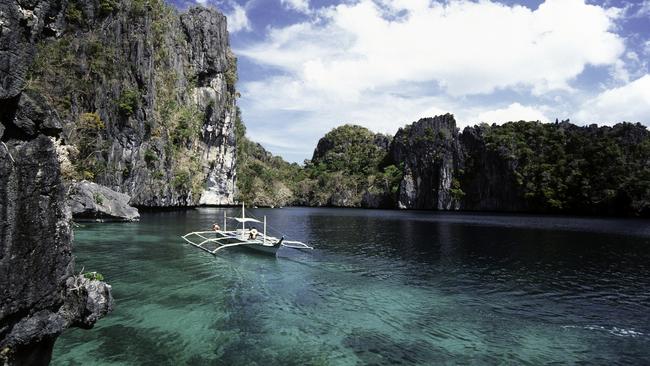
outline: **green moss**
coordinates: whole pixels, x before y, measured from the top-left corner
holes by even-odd
[[[91,280],[102,281],[104,280],[104,276],[101,273],[97,272],[86,272],[82,275],[86,278]]]
[[[101,205],[103,205],[104,200],[104,196],[102,194],[98,193],[94,193],[93,196],[93,198],[96,204]]]
[[[176,124],[171,134],[172,142],[177,146],[190,144],[195,139],[200,136],[201,128],[203,124],[204,115],[195,105],[191,105],[187,106],[180,106],[176,111]]]
[[[228,67],[225,73],[225,77],[227,86],[230,92],[234,92],[236,89],[236,82],[238,81],[237,64],[237,59],[233,53],[229,49],[226,55]]]
[[[191,189],[191,178],[189,171],[184,170],[180,170],[175,172],[173,177],[172,178],[171,183],[174,188],[179,189],[187,190]]]
[[[99,1],[100,9],[100,14],[103,15],[107,15],[113,12],[115,9],[117,5],[117,1],[115,0],[101,0]]]
[[[127,116],[131,116],[138,107],[140,98],[141,98],[139,90],[130,88],[124,90],[116,102],[119,110],[123,115]]]
[[[459,179],[458,178],[454,178],[453,177],[450,191],[451,195],[454,199],[459,200],[463,198],[466,194],[465,193],[461,188],[461,184]]]
[[[122,171],[122,175],[123,179],[127,179],[131,174],[132,168],[131,164],[127,162],[125,166]]]
[[[82,179],[91,181],[94,179],[95,175],[93,172],[87,170],[83,170],[81,173],[81,175]]]
[[[66,13],[66,20],[70,23],[81,25],[83,24],[83,14],[79,6],[76,2],[77,1],[69,1],[67,5]]]
[[[145,152],[144,155],[144,159],[147,165],[147,166],[151,166],[156,162],[159,160],[157,154],[152,150],[148,148]]]

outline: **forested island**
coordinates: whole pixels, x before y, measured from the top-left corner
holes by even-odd
[[[650,132],[641,123],[620,123],[613,126],[577,126],[567,121],[552,123],[518,121],[499,125],[485,123],[458,131],[453,115],[425,118],[399,129],[395,136],[376,134],[358,125],[343,125],[326,134],[319,142],[311,159],[302,166],[288,163],[246,138],[241,120],[237,119],[239,199],[256,205],[271,206],[299,205],[312,206],[455,210],[556,213],[633,216],[649,216],[650,210]]]

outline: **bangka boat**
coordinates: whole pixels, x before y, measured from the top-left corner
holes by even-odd
[[[313,247],[299,241],[285,240],[284,235],[279,238],[267,235],[267,221],[265,215],[261,221],[253,217],[245,217],[245,205],[242,204],[242,217],[228,217],[224,212],[223,223],[223,228],[217,228],[211,231],[199,231],[187,233],[181,237],[190,244],[216,256],[219,251],[228,248],[242,247],[267,254],[276,255],[277,251],[282,247],[298,249],[313,249]],[[241,227],[234,230],[227,230],[228,220],[233,220],[241,224]],[[258,233],[256,229],[247,228],[246,225],[255,223],[263,224],[263,231]]]

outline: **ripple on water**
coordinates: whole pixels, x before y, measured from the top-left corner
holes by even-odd
[[[211,225],[215,217],[222,217],[223,209],[202,209],[177,213],[143,214],[141,223],[122,225],[88,225],[77,230],[75,246],[77,266],[103,273],[115,290],[116,310],[90,331],[69,330],[56,343],[53,365],[83,364],[144,365],[190,364],[194,365],[239,364],[291,365],[492,364],[586,363],[591,364],[650,364],[650,231],[638,221],[498,215],[472,215],[408,212],[295,208],[278,210],[256,210],[297,240],[304,240],[318,247],[313,253],[281,249],[278,260],[233,250],[216,258],[183,244],[179,234]]]

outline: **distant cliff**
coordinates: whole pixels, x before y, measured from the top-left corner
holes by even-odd
[[[387,163],[391,137],[374,133],[363,127],[354,125],[345,125],[334,129],[320,139],[312,158],[302,166],[287,163],[277,156],[273,156],[261,147],[242,136],[239,140],[246,143],[238,144],[239,151],[238,184],[239,191],[238,199],[254,205],[275,206],[294,205],[348,207],[382,207],[389,208],[395,206],[395,195],[401,175],[398,168]]]
[[[344,126],[336,128],[320,140],[310,161],[306,162],[302,172],[294,172],[291,177],[281,178],[284,185],[291,188],[292,204],[312,206],[377,207],[416,209],[563,213],[630,216],[650,216],[650,132],[641,124],[621,123],[611,127],[579,126],[568,123],[512,122],[501,125],[481,125],[465,128],[461,133],[452,114],[418,120],[400,129],[393,138],[377,135],[360,126]]]
[[[27,94],[42,96],[61,118],[63,129],[61,137],[64,179],[90,180],[131,196],[131,205],[156,207],[233,203],[236,160],[234,130],[236,59],[230,51],[225,17],[213,9],[193,8],[181,15],[161,0],[71,0],[52,2],[51,7],[58,7],[58,12],[39,17],[30,9],[22,10],[27,23],[51,22],[45,25],[42,39],[35,42],[33,62],[20,61],[25,73]]]

